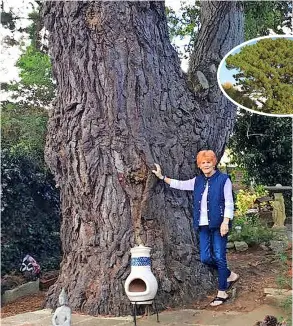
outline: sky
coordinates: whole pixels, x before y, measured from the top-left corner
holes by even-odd
[[[3,38],[6,36],[12,36],[12,33],[6,28],[0,25],[0,39],[1,43],[0,60],[0,83],[6,82],[10,81],[14,79],[18,79],[18,71],[15,65],[17,60],[21,54],[21,50],[18,45],[11,47],[6,46],[3,42]],[[16,21],[16,27],[26,27],[30,24],[30,20],[26,19],[27,13],[31,11],[32,7],[29,3],[33,3],[33,1],[27,0],[23,1],[17,0],[4,0],[4,10],[7,10],[11,7],[13,7],[14,12],[22,17],[22,19]],[[20,40],[23,38],[23,34],[15,31],[14,36],[16,40]]]

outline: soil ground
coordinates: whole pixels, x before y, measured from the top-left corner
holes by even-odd
[[[234,289],[230,293],[232,298],[226,303],[217,307],[210,307],[209,304],[212,300],[213,296],[207,297],[205,301],[195,302],[192,308],[197,309],[204,309],[220,311],[235,311],[246,312],[254,310],[264,303],[265,296],[264,293],[264,288],[273,287],[278,287],[276,281],[277,277],[283,273],[284,268],[277,256],[270,251],[265,251],[261,249],[255,249],[251,248],[247,251],[243,252],[232,252],[228,253],[228,262],[230,269],[240,275],[239,281],[235,284]],[[3,318],[26,312],[38,310],[43,308],[46,292],[43,291],[38,294],[21,298],[14,302],[6,305],[2,307],[1,318]]]
[[[265,303],[265,299],[264,288],[281,288],[277,281],[278,277],[284,274],[285,266],[277,256],[270,251],[265,251],[259,248],[251,248],[247,251],[243,252],[232,252],[227,254],[229,268],[241,276],[240,278],[229,292],[230,299],[226,304],[215,307],[210,307],[209,303],[213,300],[214,296],[210,296],[204,301],[195,303],[194,308],[199,309],[205,309],[221,311],[234,311],[247,312],[251,311]]]

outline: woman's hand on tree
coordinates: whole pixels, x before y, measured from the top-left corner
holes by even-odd
[[[164,177],[161,172],[161,168],[159,164],[154,163],[154,164],[156,168],[156,170],[152,170],[152,171],[159,179],[163,180]]]

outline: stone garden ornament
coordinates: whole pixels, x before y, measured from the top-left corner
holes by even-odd
[[[59,301],[60,307],[57,308],[52,318],[52,325],[55,326],[70,326],[71,324],[71,310],[69,306],[68,305],[68,299],[64,289],[63,287],[62,290],[59,296]]]
[[[274,223],[273,227],[280,228],[284,228],[285,218],[286,220],[285,209],[284,198],[282,194],[283,193],[274,193],[274,200],[272,204],[273,208],[273,219]]]

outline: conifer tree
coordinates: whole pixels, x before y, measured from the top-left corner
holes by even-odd
[[[229,69],[236,69],[239,71],[233,76],[236,80],[236,84],[241,86],[241,90],[244,95],[257,99],[263,105],[257,109],[263,113],[284,114],[293,114],[293,61],[292,57],[293,49],[293,39],[283,38],[268,38],[262,39],[251,45],[247,45],[242,48],[239,53],[229,56],[226,61]]]

